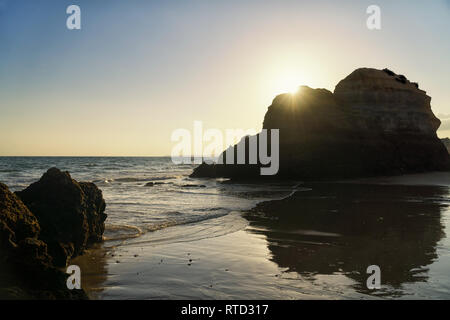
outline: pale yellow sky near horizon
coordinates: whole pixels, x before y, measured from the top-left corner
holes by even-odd
[[[193,129],[194,120],[202,121],[205,129],[261,129],[265,112],[275,96],[301,85],[333,91],[336,84],[358,67],[389,68],[415,82],[432,97],[432,108],[435,114],[444,118],[442,131],[438,132],[441,137],[450,136],[450,93],[448,86],[450,42],[441,41],[450,33],[450,10],[443,0],[432,4],[380,1],[382,12],[382,30],[368,31],[366,24],[368,2],[318,2],[286,1],[281,6],[279,1],[210,3],[197,0],[194,5],[168,3],[157,5],[118,1],[107,9],[94,3],[81,1],[82,12],[87,12],[81,30],[74,32],[65,29],[65,16],[49,1],[47,10],[37,7],[28,12],[13,2],[2,11],[4,19],[0,21],[0,95],[0,156],[169,156],[174,143],[170,140],[172,132],[179,128]]]

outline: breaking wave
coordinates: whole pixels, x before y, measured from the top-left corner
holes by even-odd
[[[151,223],[139,227],[132,225],[115,225],[109,224],[105,226],[105,232],[103,238],[106,241],[125,240],[139,237],[149,232],[152,232],[176,226],[185,225],[202,222],[211,219],[221,218],[229,213],[221,213],[202,215],[187,216],[181,212],[175,211],[166,213],[166,215],[176,217],[174,218],[159,222]],[[222,208],[218,208],[215,210],[224,209]]]

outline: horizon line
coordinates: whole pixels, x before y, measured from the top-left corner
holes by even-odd
[[[0,155],[0,158],[7,158],[28,157],[42,157],[40,158],[49,157],[54,157],[52,158],[61,157],[75,157],[82,158],[109,157],[132,157],[137,158],[141,157],[142,158],[146,157],[161,158],[172,158],[172,156],[170,155]],[[190,156],[178,157],[174,157],[177,158],[210,158],[208,157],[191,155]]]
[[[43,158],[44,157],[54,157],[52,158],[61,157],[72,157],[85,158],[106,157],[152,157],[169,158],[172,156],[168,155],[166,156],[156,155],[0,155],[0,158],[4,158],[31,157],[39,157]]]

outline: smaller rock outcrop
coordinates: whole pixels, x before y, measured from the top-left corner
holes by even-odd
[[[165,184],[162,182],[155,182],[151,181],[147,183],[143,186],[148,187],[152,187],[158,185]]]
[[[16,195],[9,191],[6,185],[0,183],[0,299],[83,299],[87,298],[83,290],[68,290],[66,286],[67,275],[53,266],[52,259],[47,251],[47,244],[39,239],[40,227],[36,218]]]
[[[38,220],[41,230],[40,238],[48,245],[48,252],[56,266],[66,266],[68,260],[82,253],[85,248],[93,243],[101,241],[105,226],[104,222],[106,218],[105,209],[105,202],[102,196],[102,192],[92,183],[78,182],[71,178],[69,172],[63,172],[56,168],[51,168],[44,174],[40,180],[32,184],[24,190],[16,193]]]

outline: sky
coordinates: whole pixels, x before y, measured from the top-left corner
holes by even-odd
[[[173,144],[170,135],[178,128],[193,130],[194,120],[202,121],[204,128],[260,130],[265,112],[275,96],[301,84],[333,91],[338,82],[359,67],[389,68],[415,82],[432,97],[432,110],[443,122],[438,136],[450,136],[450,1],[372,0],[368,1],[236,0],[221,1],[195,0],[144,1],[140,0],[41,0],[0,0],[0,156],[155,156],[170,155]],[[69,30],[66,26],[66,8],[73,3],[81,8],[81,30]],[[381,7],[381,30],[369,30],[366,25],[368,6],[373,4]]]

